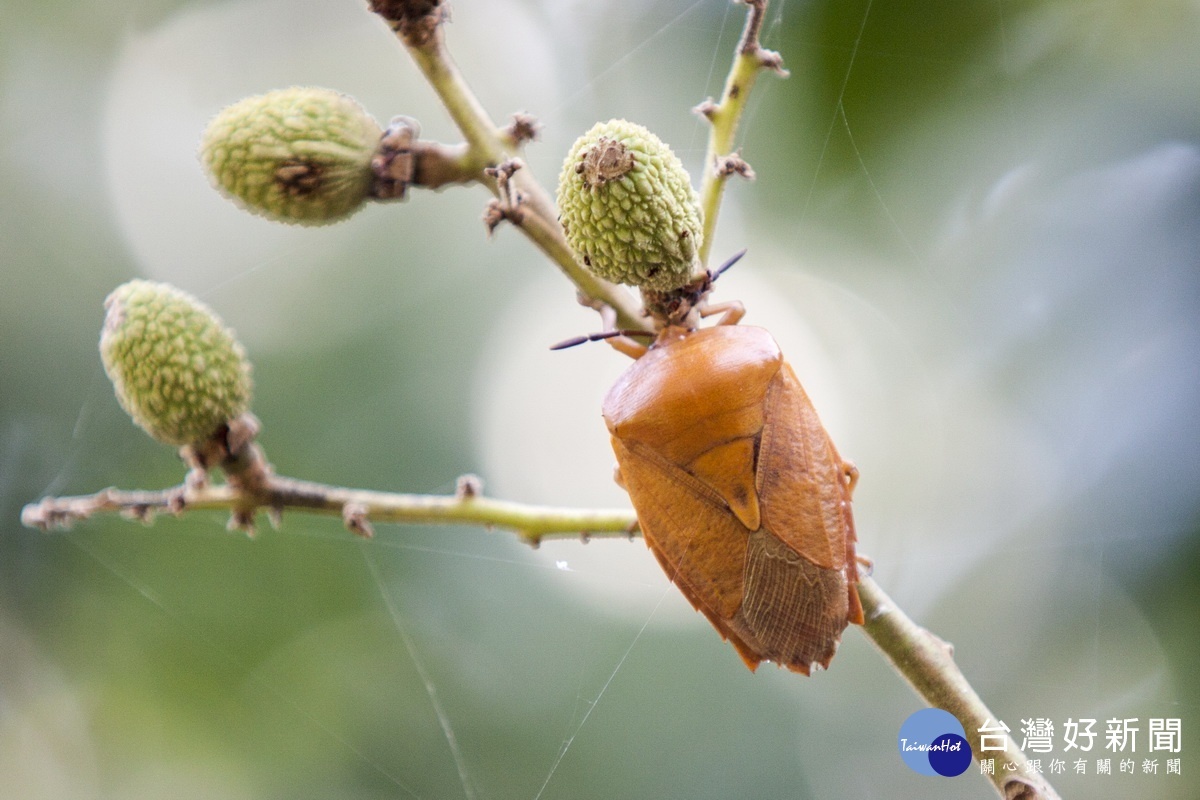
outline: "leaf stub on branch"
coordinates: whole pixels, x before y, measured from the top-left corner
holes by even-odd
[[[525,220],[525,212],[523,208],[524,196],[511,178],[525,166],[520,159],[512,158],[495,167],[489,167],[484,170],[485,175],[495,180],[498,197],[488,201],[483,218],[490,237],[499,225],[506,220],[519,228]]]
[[[710,96],[700,103],[693,107],[692,112],[711,121],[718,110],[718,106]]]
[[[760,48],[757,52],[757,57],[761,68],[770,70],[779,76],[785,78],[790,76],[790,72],[783,66],[783,60],[781,55],[777,52]]]
[[[351,502],[343,505],[342,516],[344,525],[351,533],[369,539],[374,537],[374,530],[367,516],[368,511],[365,505]]]
[[[472,474],[463,474],[456,480],[455,496],[458,500],[463,501],[470,500],[481,496],[483,492],[483,481],[478,475]]]
[[[503,133],[513,148],[519,148],[528,142],[536,140],[540,134],[542,126],[535,116],[522,112],[512,114],[514,120],[504,129]]]
[[[726,156],[717,156],[714,167],[717,175],[721,177],[727,177],[735,174],[749,181],[756,179],[756,174],[750,165],[741,157],[740,153],[734,153]]]

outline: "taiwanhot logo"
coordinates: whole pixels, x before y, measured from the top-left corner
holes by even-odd
[[[965,731],[958,719],[945,710],[927,707],[909,716],[900,729],[898,739],[899,753],[905,764],[914,771],[923,775],[952,777],[960,775],[967,770],[973,759],[972,750],[965,737]]]

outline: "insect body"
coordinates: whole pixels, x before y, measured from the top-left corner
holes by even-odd
[[[644,352],[608,392],[602,408],[618,462],[618,480],[630,494],[645,540],[672,581],[732,644],[752,671],[765,659],[808,675],[813,662],[827,668],[846,624],[864,622],[857,591],[855,536],[849,501],[857,471],[840,457],[799,382],[769,333],[759,328],[720,324],[696,331],[673,325],[665,327],[649,350],[629,341],[619,348],[633,355]]]

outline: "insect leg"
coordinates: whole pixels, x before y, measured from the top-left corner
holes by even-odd
[[[715,314],[722,314],[716,325],[736,325],[745,315],[745,306],[739,301],[735,300],[713,305],[704,305],[699,311],[701,317],[706,318]]]
[[[844,461],[841,466],[843,476],[847,485],[847,494],[852,495],[859,478],[859,471],[853,462],[849,461]]]
[[[636,360],[645,354],[649,347],[624,334],[617,334],[606,338],[606,340],[612,348]]]

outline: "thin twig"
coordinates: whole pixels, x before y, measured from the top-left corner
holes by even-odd
[[[184,515],[187,511],[257,509],[277,514],[289,510],[340,517],[351,532],[369,536],[372,523],[444,524],[479,525],[510,530],[526,543],[535,546],[547,538],[631,537],[636,529],[636,518],[626,509],[599,510],[563,508],[510,502],[476,494],[436,495],[407,494],[340,487],[272,475],[261,490],[248,495],[227,484],[193,487],[186,483],[156,491],[106,489],[91,495],[67,497],[48,497],[24,507],[21,518],[25,526],[46,529],[65,527],[101,514],[113,513],[150,523],[157,514]]]
[[[626,509],[575,509],[522,504],[482,496],[477,479],[464,475],[454,496],[393,493],[331,486],[271,474],[253,493],[224,485],[191,486],[188,482],[161,491],[126,491],[107,489],[92,495],[44,499],[23,509],[22,523],[42,529],[61,527],[107,512],[150,522],[158,512],[180,516],[192,510],[231,510],[235,515],[256,508],[278,513],[289,510],[341,517],[347,528],[358,535],[371,535],[371,523],[448,524],[479,525],[510,530],[526,543],[536,547],[544,539],[608,537],[628,538],[638,534],[635,513]],[[961,720],[976,758],[984,756],[979,730],[989,720],[998,719],[984,704],[953,660],[952,647],[910,619],[871,578],[863,578],[858,587],[866,621],[861,629],[928,705],[946,710]],[[1005,800],[1058,800],[1059,795],[1031,766],[1011,738],[1005,737],[1004,762],[1010,766],[988,777]]]
[[[161,491],[122,491],[109,488],[92,495],[58,498],[48,497],[23,509],[22,521],[26,526],[47,529],[66,526],[101,513],[114,512],[149,523],[160,512],[180,516],[192,509],[226,509],[231,512],[230,527],[253,533],[256,513],[264,510],[276,527],[284,509],[339,516],[347,529],[360,536],[373,536],[373,522],[399,522],[433,524],[478,524],[509,529],[535,548],[545,538],[608,536],[631,537],[637,530],[637,516],[630,510],[582,510],[527,505],[484,497],[481,479],[468,474],[459,478],[454,496],[403,494],[338,487],[276,475],[256,439],[260,425],[252,415],[244,414],[217,429],[207,440],[183,447],[179,452],[190,469],[182,484]],[[863,630],[929,706],[944,709],[960,719],[976,757],[983,758],[981,730],[993,716],[955,664],[951,646],[913,622],[870,578],[858,583],[864,614]],[[1005,736],[1005,768],[989,776],[1005,800],[1058,800],[1054,790],[1033,770],[1017,746]],[[211,485],[209,478],[213,469],[220,469],[228,479],[225,485]]]
[[[930,707],[945,709],[962,723],[976,760],[986,757],[980,731],[989,722],[998,719],[987,707],[954,662],[952,646],[912,621],[871,578],[863,578],[857,586],[865,616],[864,632]],[[1058,800],[1059,796],[1041,774],[1033,770],[1022,752],[1006,734],[1002,759],[1006,766],[987,776],[1005,800]]]
[[[716,103],[709,99],[696,106],[695,111],[710,121],[711,127],[705,158],[700,194],[700,201],[704,219],[704,233],[699,255],[702,263],[707,266],[724,188],[729,175],[736,173],[748,178],[754,173],[738,156],[741,168],[732,170],[723,167],[733,154],[736,131],[757,76],[764,69],[770,69],[785,76],[780,55],[761,47],[759,37],[766,12],[767,0],[742,0],[748,7],[746,23],[728,74],[720,102]]]
[[[472,475],[460,476],[453,496],[406,494],[339,487],[277,475],[255,439],[260,426],[254,416],[246,414],[221,427],[203,442],[181,448],[181,456],[190,469],[182,484],[158,491],[125,491],[108,488],[91,495],[58,498],[48,497],[23,509],[21,518],[24,525],[45,530],[67,526],[100,513],[117,513],[149,523],[159,512],[180,516],[191,509],[228,509],[231,513],[229,527],[253,534],[256,513],[265,511],[276,528],[284,509],[339,516],[349,531],[368,537],[373,534],[372,522],[404,522],[416,524],[478,524],[509,529],[534,547],[545,537],[630,536],[637,523],[629,511],[575,510],[515,503],[484,497],[480,479]],[[210,471],[218,468],[226,475],[226,485],[210,484]]]
[[[495,125],[474,94],[445,45],[444,26],[440,17],[436,24],[417,37],[403,35],[400,28],[393,25],[400,39],[466,139],[469,156],[475,162],[479,180],[503,202],[495,178],[484,173],[487,168],[494,168],[518,154],[517,140],[510,129],[503,129]],[[584,295],[614,308],[620,327],[650,331],[650,324],[642,314],[635,296],[624,289],[595,277],[577,261],[564,236],[553,200],[527,168],[512,175],[513,188],[520,194],[523,217],[519,230],[548,256]],[[525,125],[532,125],[528,115],[522,115]]]

